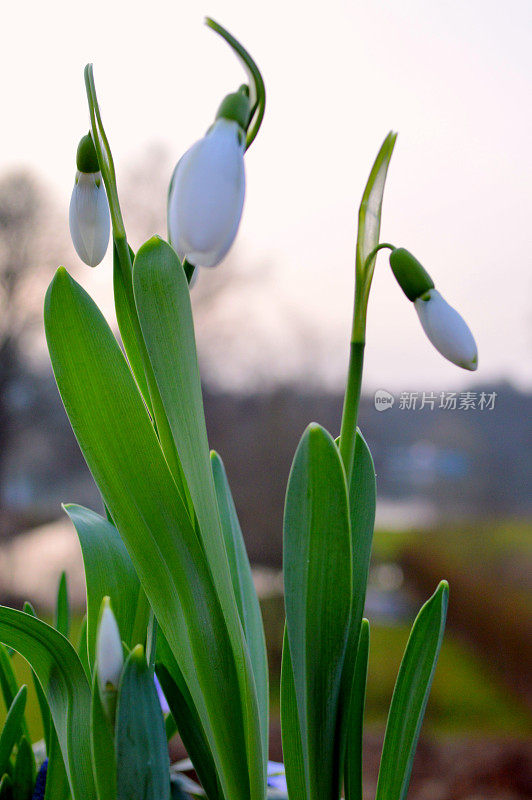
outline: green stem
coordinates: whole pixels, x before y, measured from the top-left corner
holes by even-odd
[[[350,355],[346,388],[344,399],[340,437],[340,452],[346,473],[348,487],[350,486],[355,444],[357,421],[361,390],[365,342],[361,341],[352,341],[350,345]]]
[[[361,275],[357,277],[355,287],[355,297],[348,372],[342,416],[340,439],[340,452],[346,473],[348,486],[350,486],[354,455],[358,414],[361,392],[364,357],[367,308],[371,278],[367,279],[368,267],[375,258],[378,252],[383,249],[395,250],[395,246],[389,243],[380,243],[365,258]]]

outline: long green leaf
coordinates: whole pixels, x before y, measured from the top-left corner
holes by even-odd
[[[116,245],[113,245],[113,280],[115,307],[118,325],[125,352],[134,376],[148,409],[153,417],[150,394],[145,374],[142,354],[132,318],[128,295],[124,282],[124,273],[121,267]],[[133,264],[134,256],[134,251],[129,247],[131,262]]]
[[[432,596],[421,609],[413,625],[400,668],[393,695],[389,713],[379,772],[376,800],[402,800],[406,798],[415,751],[443,638],[448,601],[448,585],[446,581],[442,581]]]
[[[160,625],[180,666],[203,724],[226,795],[234,800],[247,800],[250,791],[246,749],[241,710],[233,700],[240,695],[240,683],[224,616],[202,546],[166,462],[128,365],[107,323],[87,293],[61,267],[48,290],[45,306],[45,327],[54,373],[73,428],[86,460],[125,544]]]
[[[117,800],[170,800],[169,758],[163,717],[152,673],[147,663],[142,646],[138,645],[131,652],[124,667],[119,687],[115,729],[115,741],[117,772]]]
[[[139,580],[128,552],[116,528],[104,518],[92,511],[81,506],[69,504],[64,507],[74,526],[79,538],[84,562],[87,597],[87,634],[89,661],[92,669],[95,661],[97,628],[102,599],[109,595],[122,638],[130,648],[144,641],[149,607],[145,605],[142,640],[137,639],[136,622],[137,602],[141,589]]]
[[[331,436],[314,422],[305,431],[296,452],[289,479],[285,506],[283,558],[287,628],[300,725],[308,800],[338,800],[338,769],[335,756],[335,740],[338,718],[338,698],[350,616],[352,583],[351,566],[351,543],[347,489],[344,470],[338,450]]]
[[[13,773],[13,795],[16,800],[31,800],[36,777],[35,766],[35,761],[31,745],[27,738],[23,737],[19,745],[15,761]]]
[[[216,768],[202,724],[179,667],[164,637],[160,635],[158,641],[156,670],[162,688],[171,710],[184,745],[209,800],[222,800],[223,796],[217,774]]]
[[[238,615],[224,542],[210,462],[188,284],[177,255],[170,245],[158,237],[153,237],[138,250],[133,266],[133,285],[141,328],[158,388],[199,524],[199,533],[226,622],[237,667],[245,735],[251,794],[258,799],[264,795],[266,781],[265,744],[259,722],[257,692],[248,650]]]
[[[0,684],[6,709],[9,709],[18,691],[18,685],[13,666],[11,657],[6,647],[0,643]],[[29,739],[29,731],[24,714],[21,720],[21,733]]]
[[[65,800],[69,794],[69,781],[61,749],[46,696],[34,670],[32,668],[32,676],[40,710],[48,760],[46,779],[45,800]],[[31,603],[26,602],[23,607],[23,611],[34,617],[38,617]]]
[[[21,723],[24,713],[27,697],[27,686],[23,685],[19,690],[12,703],[8,711],[4,725],[0,735],[0,777],[5,772],[12,752],[14,747],[19,741],[21,732]]]
[[[342,676],[340,707],[339,764],[341,775],[347,733],[349,709],[351,708],[351,692],[359,642],[361,622],[364,609],[375,519],[376,501],[376,484],[375,469],[370,451],[361,433],[357,430],[355,444],[353,467],[349,491],[353,588],[351,612],[348,638]]]
[[[234,590],[240,617],[250,654],[257,690],[262,727],[263,757],[266,764],[268,756],[268,706],[269,700],[267,656],[263,622],[258,598],[254,584],[250,565],[234,502],[221,457],[214,450],[211,454],[211,462],[218,505]]]
[[[58,585],[56,609],[55,627],[61,634],[67,638],[69,637],[70,627],[70,613],[67,578],[66,574],[63,570],[61,574]]]
[[[96,795],[92,775],[90,755],[86,746],[86,739],[90,721],[90,688],[82,666],[72,645],[55,629],[30,615],[10,608],[0,607],[0,640],[17,651],[28,661],[38,677],[47,698],[68,773],[73,800],[95,800]]]
[[[288,793],[288,797],[303,800],[307,797],[306,772],[301,735],[301,729],[297,705],[295,685],[286,625],[285,626],[283,640],[281,672],[281,685],[280,702],[282,745]]]
[[[351,693],[351,701],[348,716],[348,730],[346,748],[344,781],[345,791],[345,800],[362,800],[363,795],[362,776],[362,760],[363,722],[367,676],[370,638],[370,629],[368,620],[363,620],[360,629],[360,634],[353,683],[353,689]]]

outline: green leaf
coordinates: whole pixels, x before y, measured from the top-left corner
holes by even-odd
[[[234,800],[249,798],[248,746],[244,735],[242,709],[235,699],[242,696],[237,669],[242,675],[246,654],[224,553],[230,592],[234,608],[233,628],[238,625],[236,635],[240,637],[240,651],[230,642],[226,620],[202,545],[171,474],[128,365],[108,325],[92,300],[64,269],[59,269],[48,291],[45,306],[45,327],[54,373],[73,428],[86,460],[125,544],[159,623],[180,666],[203,724],[226,796]],[[258,726],[258,713],[251,688],[247,688],[245,712]],[[261,763],[260,739],[254,748],[249,747],[249,758]],[[248,678],[250,669],[248,662],[243,676]]]
[[[208,446],[188,284],[177,255],[170,245],[158,237],[153,237],[138,250],[133,267],[133,282],[136,304],[143,335],[164,409],[185,477],[199,525],[199,534],[226,623],[236,663],[240,689],[233,696],[241,698],[247,760],[252,794],[260,798],[264,795],[266,770],[265,759],[262,754],[266,752],[259,721],[257,692],[249,654],[238,616],[221,526]]]
[[[130,648],[145,640],[149,609],[145,601],[143,618],[140,622],[136,619],[139,596],[141,589],[139,580],[128,552],[116,528],[104,518],[92,511],[81,506],[69,504],[64,507],[74,526],[79,538],[84,562],[87,596],[87,634],[89,661],[92,669],[95,662],[97,628],[102,600],[105,596],[109,596],[122,638]]]
[[[351,706],[351,693],[360,635],[361,622],[364,609],[375,520],[376,500],[376,484],[375,469],[370,451],[360,431],[356,432],[353,466],[349,491],[353,590],[352,595],[351,617],[344,664],[342,674],[340,714],[339,763],[341,775],[347,732],[349,710]]]
[[[13,748],[18,742],[21,736],[21,724],[24,714],[27,697],[27,685],[22,685],[9,708],[3,728],[0,735],[0,777],[6,771]]]
[[[11,658],[7,648],[0,642],[0,684],[6,709],[11,706],[19,688],[17,682],[13,667]],[[21,722],[21,734],[26,736],[29,740],[29,731],[25,717],[23,716]]]
[[[32,668],[32,678],[38,701],[41,717],[43,732],[47,755],[50,751],[51,741],[51,729],[53,729],[53,725],[47,700],[41,685],[34,670]],[[37,618],[37,614],[30,602],[26,601],[23,606],[23,612]]]
[[[339,790],[335,749],[340,683],[350,616],[352,583],[351,568],[351,541],[346,480],[339,452],[331,436],[320,426],[313,423],[305,431],[296,452],[289,479],[285,506],[283,559],[287,629],[300,725],[308,800],[337,799]]]
[[[77,652],[88,678],[91,674],[91,670],[88,658],[88,632],[87,613],[83,617],[81,624],[77,648]]]
[[[345,791],[345,800],[362,800],[363,795],[362,776],[363,723],[366,689],[370,638],[370,629],[369,622],[365,618],[362,622],[356,660],[348,717],[348,727],[346,748],[344,781]]]
[[[55,626],[58,631],[67,638],[69,637],[70,625],[70,613],[67,580],[66,573],[62,571],[59,581],[57,594],[56,611]]]
[[[443,638],[448,601],[448,583],[442,580],[432,596],[421,609],[413,625],[401,664],[390,707],[379,772],[376,800],[402,800],[406,798],[415,751]]]
[[[280,711],[281,715],[282,745],[288,792],[288,797],[303,800],[308,796],[305,775],[305,762],[301,738],[301,732],[294,679],[287,634],[287,629],[285,624],[282,653],[281,678]]]
[[[29,663],[37,675],[47,698],[67,769],[73,800],[96,800],[89,753],[85,743],[90,722],[90,690],[84,670],[72,645],[55,629],[30,615],[10,608],[0,607],[0,640],[20,653]]]
[[[48,760],[48,764],[46,780],[45,800],[65,800],[69,795],[69,782],[61,749],[46,697],[35,671],[32,668],[32,676],[40,710]],[[30,602],[25,602],[23,612],[37,618],[36,612]]]
[[[0,800],[13,800],[12,783],[11,777],[7,774],[4,774],[0,781]]]
[[[395,144],[397,134],[390,132],[384,141],[374,163],[367,182],[359,210],[356,261],[357,279],[363,278],[366,306],[375,264],[374,257],[365,272],[365,260],[371,252],[379,243],[382,206],[383,196],[388,168]]]
[[[98,800],[116,800],[117,794],[117,768],[113,727],[102,705],[98,682],[98,671],[96,666],[94,670],[92,688],[91,721],[90,740],[94,774],[98,795]]]
[[[35,761],[31,745],[26,737],[22,737],[21,741],[19,745],[13,772],[13,793],[15,800],[31,800],[35,783],[36,774],[35,769]]]
[[[140,349],[127,292],[124,282],[124,274],[121,268],[117,248],[113,245],[113,281],[116,316],[121,338],[132,372],[148,409],[153,417],[150,394],[144,370],[143,355]],[[134,256],[134,251],[129,247],[131,262],[133,264]]]
[[[68,777],[61,751],[60,744],[53,723],[51,723],[50,730],[50,744],[47,750],[48,762],[46,777],[45,795],[44,800],[65,800],[70,797],[70,791]]]
[[[157,663],[156,672],[186,750],[193,764],[201,784],[209,800],[222,800],[223,796],[213,760],[210,751],[200,720],[177,664],[173,661],[171,672],[164,663]],[[168,664],[168,657],[164,659]]]
[[[242,533],[233,499],[221,457],[214,450],[211,454],[211,462],[220,517],[230,569],[234,592],[240,617],[250,654],[258,697],[262,728],[263,758],[266,764],[268,756],[268,706],[269,698],[267,653],[262,616]]]
[[[132,651],[125,665],[119,688],[116,720],[117,800],[170,800],[169,760],[167,744],[162,713],[152,673],[147,664],[143,647],[138,645]]]

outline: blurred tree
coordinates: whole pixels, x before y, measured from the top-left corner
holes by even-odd
[[[16,421],[16,409],[25,401],[21,395],[20,380],[25,370],[24,344],[35,331],[35,325],[40,321],[43,292],[52,267],[56,262],[57,249],[54,243],[55,226],[47,224],[52,220],[52,214],[34,177],[26,171],[20,170],[6,174],[0,180],[0,512],[3,508],[4,500],[1,489],[3,485],[3,475],[11,440],[15,433]]]

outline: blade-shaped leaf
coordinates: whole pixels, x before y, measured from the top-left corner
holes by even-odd
[[[375,469],[370,451],[361,433],[357,430],[355,444],[353,467],[349,491],[353,590],[350,625],[342,676],[340,712],[339,764],[341,773],[348,723],[348,715],[351,704],[351,691],[359,641],[362,616],[364,610],[374,528],[376,503],[376,484]]]
[[[357,653],[348,717],[348,727],[346,747],[344,783],[345,789],[345,800],[362,800],[362,746],[363,722],[367,676],[370,638],[370,629],[368,620],[363,620],[360,629],[360,635]]]
[[[27,697],[27,685],[22,685],[9,708],[3,728],[0,734],[0,777],[5,772],[13,749],[20,739],[21,733],[21,724],[25,709]]]
[[[351,543],[348,502],[345,475],[339,452],[331,436],[317,424],[311,424],[304,433],[296,452],[289,479],[285,506],[283,559],[287,629],[301,732],[308,800],[336,799],[338,795],[338,765],[335,758],[335,742],[341,674],[347,638],[351,604],[352,579],[351,572]]]
[[[16,677],[14,671],[11,657],[6,647],[0,643],[0,684],[6,709],[10,707],[18,691],[18,686]],[[24,714],[21,720],[21,733],[30,739],[28,726]]]
[[[268,754],[268,706],[269,698],[267,653],[262,616],[242,533],[233,499],[221,457],[213,451],[210,456],[218,505],[235,595],[242,625],[249,649],[257,691],[262,726],[263,756],[266,765]]]
[[[294,679],[287,634],[287,630],[285,625],[283,640],[281,672],[281,683],[280,706],[283,756],[289,797],[304,800],[307,796],[307,788],[305,772],[305,763],[301,738],[301,732]]]
[[[48,760],[44,800],[66,800],[70,793],[68,777],[61,749],[46,696],[34,670],[32,668],[32,676],[40,710]],[[26,602],[22,611],[34,617],[38,617],[31,603]]]
[[[264,793],[266,769],[263,754],[266,748],[261,732],[257,710],[258,703],[254,678],[250,665],[250,658],[238,616],[221,525],[210,461],[188,283],[176,253],[170,245],[158,237],[153,237],[138,250],[133,267],[133,284],[141,328],[160,395],[199,524],[199,533],[224,615],[237,664],[246,740],[246,751],[252,794],[262,797]]]
[[[202,724],[179,667],[164,637],[160,634],[158,642],[156,671],[165,695],[178,728],[181,738],[209,800],[222,800],[223,796],[217,775],[216,768]]]
[[[36,775],[35,768],[35,761],[31,745],[26,737],[22,737],[17,753],[13,773],[13,793],[15,800],[31,800]]]
[[[131,652],[124,667],[119,687],[115,729],[115,739],[117,774],[117,800],[170,800],[169,758],[163,717],[152,673],[147,663],[142,646],[138,645]]]
[[[122,638],[130,648],[139,643],[144,642],[149,607],[145,604],[142,639],[138,639],[139,632],[135,630],[137,606],[141,586],[128,552],[116,528],[108,521],[96,513],[81,506],[69,504],[64,507],[76,530],[80,542],[84,564],[87,594],[87,636],[89,660],[92,668],[94,664],[98,620],[102,601],[105,596],[109,596]]]
[[[203,549],[182,498],[170,473],[150,420],[124,356],[101,313],[88,295],[64,270],[59,269],[48,291],[45,306],[45,327],[54,373],[73,428],[86,460],[125,544],[159,623],[180,666],[203,724],[226,795],[235,800],[249,797],[249,775],[241,709],[233,700],[241,695],[235,652],[228,635],[227,624]],[[236,624],[243,648],[244,642],[233,597]],[[258,719],[256,706],[245,711]],[[253,695],[250,690],[245,697],[252,702]]]
[[[85,744],[90,722],[90,688],[82,666],[72,645],[55,629],[30,615],[10,608],[0,607],[0,640],[17,651],[28,661],[38,677],[47,698],[67,769],[73,800],[95,800],[96,796],[89,753]]]
[[[66,574],[63,570],[61,574],[58,585],[56,609],[55,627],[61,634],[67,638],[69,637],[70,625],[70,612],[68,592],[68,587]]]
[[[446,581],[442,581],[433,595],[422,607],[413,625],[401,664],[393,695],[388,718],[379,772],[376,800],[402,800],[406,798],[415,751],[444,633],[448,601],[448,585]]]
[[[143,357],[132,318],[128,295],[124,282],[124,274],[121,268],[118,254],[115,244],[113,250],[113,281],[116,316],[121,337],[125,352],[135,378],[148,409],[152,414],[151,400],[143,363]],[[132,264],[134,259],[134,252],[129,248]]]

